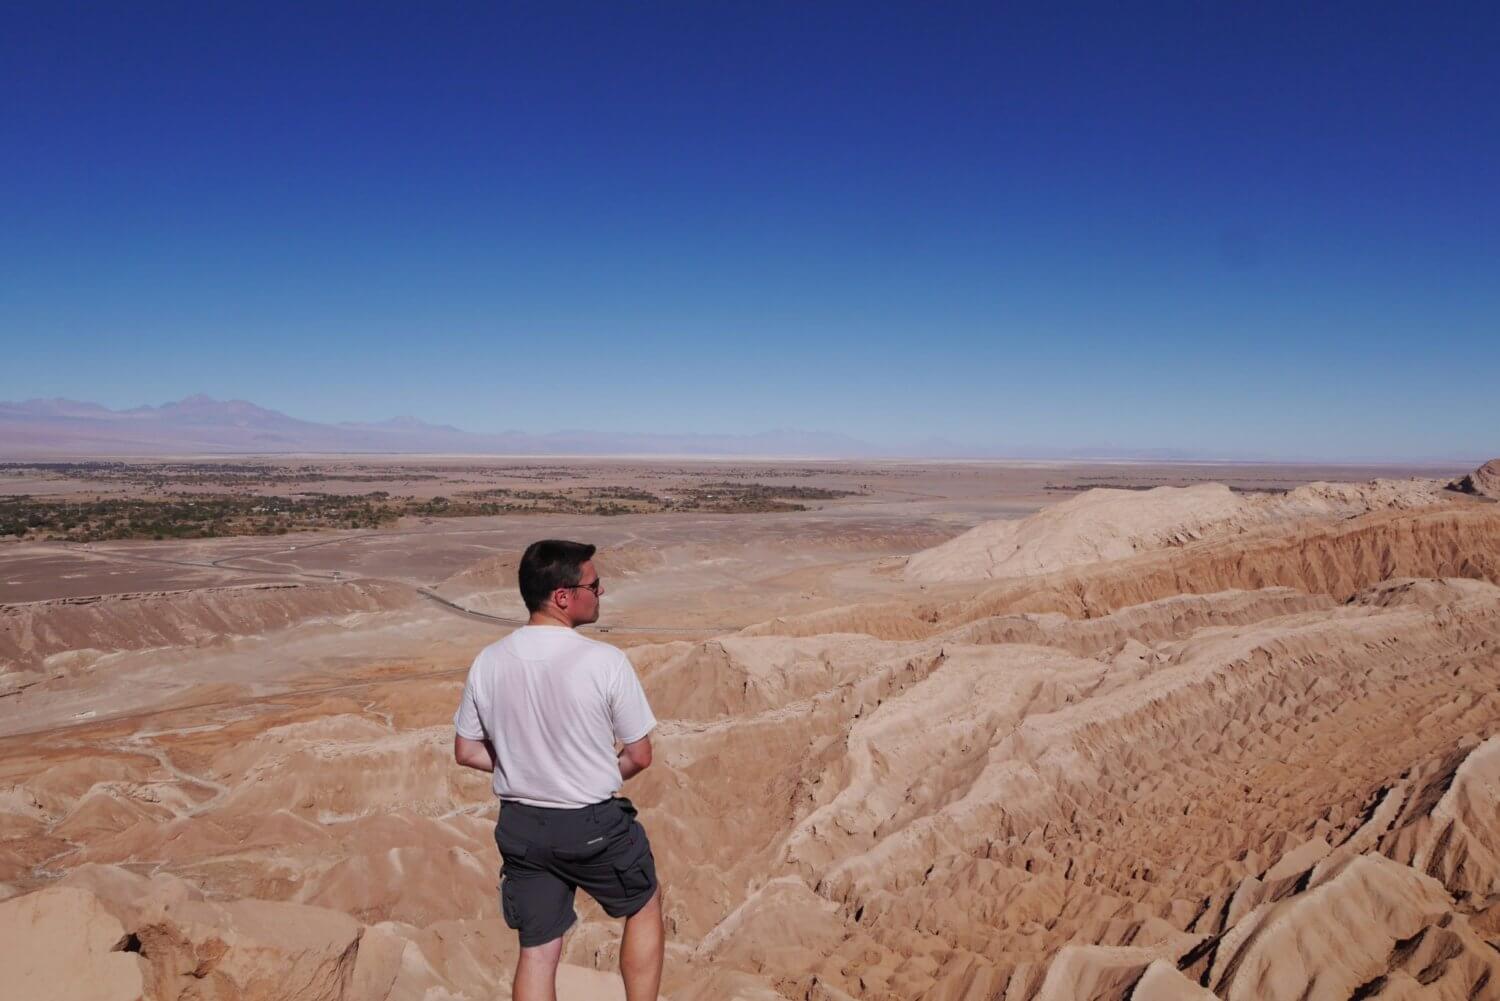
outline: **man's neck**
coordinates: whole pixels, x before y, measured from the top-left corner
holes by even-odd
[[[542,609],[531,613],[527,624],[531,626],[540,626],[559,627],[571,629],[576,628],[572,622],[554,612],[547,609]]]

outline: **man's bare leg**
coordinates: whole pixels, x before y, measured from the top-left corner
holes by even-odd
[[[556,1001],[556,973],[562,951],[563,937],[558,938],[539,946],[521,948],[513,982],[513,1001]]]
[[[648,903],[635,914],[626,919],[620,955],[620,969],[625,988],[627,1001],[657,1001],[662,975],[664,951],[664,933],[661,902],[661,892],[659,888]]]

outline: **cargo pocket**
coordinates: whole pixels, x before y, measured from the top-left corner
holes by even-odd
[[[514,866],[526,857],[527,845],[519,842],[513,843],[508,839],[501,843],[497,832],[497,839],[502,855],[500,894],[501,912],[508,926],[514,929],[520,929],[519,909],[516,897],[519,889],[514,871]]]
[[[654,885],[654,866],[650,865],[649,854],[645,860],[632,867],[617,870],[622,887],[627,895],[634,896],[647,891]]]
[[[514,877],[506,877],[502,879],[500,898],[502,915],[508,927],[519,930],[521,925],[518,905],[516,899],[517,885]]]
[[[631,832],[632,845],[631,850],[624,859],[615,863],[616,874],[626,896],[635,896],[650,890],[656,882],[656,876],[653,856],[643,829],[638,826]]]

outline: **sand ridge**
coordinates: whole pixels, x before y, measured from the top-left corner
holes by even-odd
[[[1366,484],[1311,483],[1282,494],[1243,494],[1217,483],[1136,491],[1093,489],[1020,521],[1004,520],[983,524],[953,540],[913,556],[907,563],[906,577],[924,583],[963,579],[1029,576],[1080,565],[1127,558],[1136,554],[1211,538],[1230,536],[1268,525],[1343,518],[1380,510],[1401,510],[1441,503],[1444,499],[1441,482],[1414,478],[1406,481],[1376,480]]]

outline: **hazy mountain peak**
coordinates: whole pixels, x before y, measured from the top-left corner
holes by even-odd
[[[298,419],[244,400],[219,400],[201,392],[176,401],[118,411],[78,401],[29,401],[25,404],[0,403],[0,454],[16,455],[214,453],[359,452],[450,452],[476,454],[573,455],[667,454],[850,457],[883,454],[880,448],[842,434],[783,430],[750,434],[642,433],[618,431],[595,431],[474,433],[405,415],[374,423],[325,424]]]

